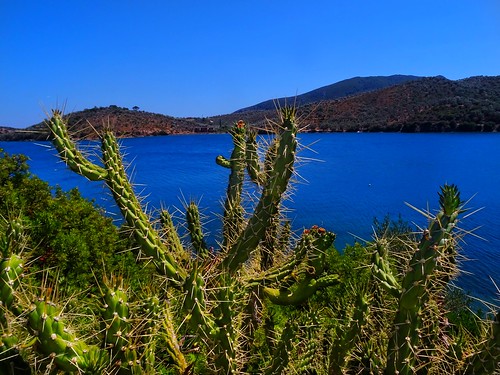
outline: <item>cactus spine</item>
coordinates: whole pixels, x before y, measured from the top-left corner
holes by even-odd
[[[487,325],[485,338],[484,339],[477,348],[473,355],[468,359],[463,374],[471,375],[474,374],[494,374],[500,372],[500,312],[497,312],[495,318]]]

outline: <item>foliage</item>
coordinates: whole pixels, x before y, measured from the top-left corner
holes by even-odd
[[[113,225],[112,220],[102,215],[102,211],[92,203],[83,198],[76,188],[66,193],[57,187],[53,190],[48,184],[30,173],[26,157],[22,155],[10,155],[2,151],[0,162],[1,179],[0,190],[0,216],[8,221],[14,218],[20,219],[26,227],[26,231],[29,241],[25,246],[32,259],[31,269],[34,274],[40,269],[56,277],[60,288],[66,288],[68,293],[80,292],[94,285],[95,278],[102,279],[105,274],[119,271],[128,272],[138,280],[146,276],[136,264],[134,255],[126,250],[131,246],[130,240]]]

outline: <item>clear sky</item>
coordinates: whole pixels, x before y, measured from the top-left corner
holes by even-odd
[[[181,117],[224,114],[268,99],[299,94],[355,76],[406,74],[425,76],[442,75],[453,80],[476,75],[500,75],[500,0],[404,0],[392,1],[352,0],[266,1],[118,0],[0,0],[0,126],[26,127],[44,120],[46,110],[65,105],[66,112],[101,106],[115,105]]]

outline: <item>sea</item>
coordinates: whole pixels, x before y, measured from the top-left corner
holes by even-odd
[[[500,159],[500,133],[430,133],[414,134],[392,133],[305,133],[299,135],[298,159],[290,193],[285,203],[293,229],[299,233],[305,228],[318,225],[338,234],[334,245],[340,250],[357,242],[364,243],[373,239],[375,217],[380,221],[387,215],[395,221],[400,217],[418,231],[427,226],[428,220],[422,212],[437,213],[439,187],[445,184],[456,184],[467,209],[457,227],[466,234],[460,244],[464,259],[461,263],[462,273],[454,283],[473,297],[500,305]],[[232,147],[231,137],[226,134],[196,134],[122,139],[121,144],[130,177],[145,209],[154,216],[162,209],[166,208],[173,212],[179,223],[183,222],[184,207],[192,200],[199,204],[209,240],[215,244],[220,235],[222,207],[230,171],[215,164],[217,154],[229,158]],[[89,181],[71,172],[58,158],[55,151],[48,142],[0,142],[0,147],[11,154],[21,153],[29,157],[30,171],[53,186],[59,186],[65,190],[78,187],[84,197],[93,200],[120,224],[123,220],[109,193],[102,183]],[[97,142],[87,141],[80,144],[98,163],[98,146]],[[250,208],[259,193],[248,182],[247,204]],[[260,140],[263,145],[270,140],[264,136]]]

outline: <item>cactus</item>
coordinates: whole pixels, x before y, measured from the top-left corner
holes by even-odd
[[[267,369],[266,374],[281,374],[286,368],[290,360],[290,354],[292,350],[293,346],[293,342],[298,328],[296,323],[287,323],[281,335],[279,343],[276,349],[275,354],[269,368]]]
[[[208,256],[209,252],[207,245],[205,241],[201,226],[200,216],[198,206],[192,201],[187,208],[186,213],[186,221],[188,225],[188,229],[190,234],[191,240],[192,245],[195,251],[201,258],[205,258]]]
[[[474,368],[479,362],[486,363],[485,369],[489,366],[490,372],[482,370],[477,373],[491,373],[498,364],[498,358],[485,353],[494,353],[494,338],[485,339],[489,343],[477,351],[483,355],[483,361],[474,359],[464,366],[462,355],[445,354],[464,352],[466,344],[459,335],[451,331],[445,315],[444,302],[446,286],[458,273],[457,265],[458,247],[457,242],[461,235],[455,233],[460,215],[465,211],[458,188],[454,185],[443,185],[439,194],[440,211],[435,216],[425,213],[430,220],[428,228],[423,231],[421,240],[416,243],[402,242],[403,248],[408,250],[409,256],[405,262],[401,256],[401,248],[398,248],[399,256],[395,264],[391,264],[391,256],[388,249],[392,245],[384,238],[377,238],[374,244],[374,251],[372,256],[373,280],[396,301],[392,324],[388,326],[386,350],[381,350],[380,357],[386,357],[385,374],[410,374],[440,371],[460,373],[465,368]]]
[[[445,185],[440,194],[440,211],[432,221],[429,227],[425,232],[409,264],[408,270],[402,280],[399,297],[399,307],[393,325],[398,328],[390,338],[388,350],[388,362],[386,372],[392,374],[397,370],[401,374],[409,374],[415,372],[421,339],[419,333],[423,328],[422,316],[430,298],[430,293],[436,284],[440,284],[439,271],[444,272],[445,277],[448,281],[450,276],[449,271],[440,263],[442,258],[450,258],[456,247],[452,233],[459,215],[463,209],[458,190],[455,185]]]
[[[334,346],[331,351],[330,355],[329,374],[342,374],[342,372],[350,358],[350,352],[355,348],[356,342],[360,339],[363,326],[365,325],[369,309],[369,302],[366,294],[363,293],[358,295],[358,300],[354,311],[345,331],[342,331],[339,326],[337,334],[338,339],[334,342]]]
[[[22,355],[34,368],[71,373],[154,373],[160,370],[183,374],[202,372],[233,374],[249,371],[270,374],[308,372],[316,365],[318,372],[341,373],[368,371],[405,374],[436,371],[436,359],[453,358],[452,366],[460,373],[483,371],[493,373],[498,365],[498,320],[485,323],[488,335],[466,345],[475,349],[472,355],[465,354],[458,339],[444,349],[439,346],[445,335],[453,335],[443,323],[442,304],[444,287],[456,274],[457,245],[454,230],[463,206],[457,187],[445,185],[440,192],[440,212],[433,218],[419,243],[404,245],[412,252],[406,257],[395,257],[392,243],[385,238],[378,239],[367,249],[373,249],[371,265],[359,264],[360,268],[371,266],[372,277],[367,284],[350,286],[351,295],[333,302],[339,306],[321,306],[330,311],[331,321],[313,314],[320,292],[349,283],[342,272],[329,266],[328,255],[337,254],[333,248],[335,234],[317,226],[304,230],[298,239],[291,234],[291,225],[282,214],[282,205],[294,172],[297,148],[297,122],[295,109],[286,107],[281,109],[275,135],[264,152],[260,152],[256,132],[240,120],[231,130],[233,148],[230,159],[219,155],[215,162],[229,172],[222,224],[223,237],[219,249],[210,252],[205,242],[198,205],[191,201],[186,208],[186,220],[191,242],[184,244],[167,210],[161,211],[158,224],[145,213],[127,175],[117,139],[107,130],[101,136],[102,166],[88,160],[70,137],[62,113],[54,110],[48,123],[58,153],[73,171],[93,181],[103,181],[110,190],[138,245],[138,257],[155,264],[159,282],[149,290],[129,293],[123,279],[111,277],[102,284],[101,304],[83,335],[76,319],[70,319],[49,288],[32,286],[23,276],[29,255],[23,252],[21,229],[14,220],[1,241],[3,261],[0,265],[0,295],[3,304],[0,313],[2,355]],[[252,212],[245,212],[245,178],[253,183],[260,194]],[[272,311],[293,312],[290,316],[278,318]],[[254,345],[261,345],[266,348],[257,354]],[[314,316],[313,323],[300,318]],[[326,355],[313,355],[318,350]],[[327,341],[330,334],[334,342]]]
[[[111,132],[104,133],[101,141],[103,167],[92,162],[83,156],[69,136],[67,128],[59,111],[55,110],[51,119],[48,123],[53,135],[53,143],[62,158],[73,171],[93,181],[105,181],[115,200],[123,216],[129,225],[134,231],[135,238],[141,246],[141,250],[154,261],[159,273],[166,275],[180,285],[187,276],[185,270],[177,266],[175,260],[162,240],[158,232],[154,229],[147,216],[142,209],[140,204],[127,177],[116,139]]]
[[[106,354],[104,351],[95,346],[89,346],[84,341],[78,340],[76,336],[69,332],[64,322],[64,318],[58,305],[51,300],[48,292],[45,297],[41,297],[34,301],[28,314],[28,324],[30,329],[37,338],[39,345],[39,350],[50,359],[46,366],[48,370],[55,366],[63,371],[70,372],[85,371],[91,373],[100,373],[104,368],[107,361]]]
[[[498,311],[494,320],[487,320],[481,323],[485,328],[482,335],[475,337],[459,326],[454,328],[448,321],[445,301],[446,286],[459,272],[457,267],[458,247],[457,243],[463,232],[457,229],[460,216],[465,210],[457,186],[444,184],[439,194],[440,211],[434,216],[422,211],[429,220],[429,227],[423,230],[420,241],[413,236],[392,234],[376,238],[366,248],[371,254],[371,277],[363,284],[356,285],[360,291],[339,302],[341,321],[333,326],[334,334],[329,349],[329,374],[358,373],[412,374],[443,373],[471,374],[476,373],[494,374],[499,371],[498,342]],[[351,318],[343,312],[349,305],[354,312]]]
[[[467,360],[463,374],[469,375],[474,374],[492,374],[500,372],[500,312],[497,312],[493,320],[492,320],[486,324],[485,337],[477,346],[473,355],[469,358]]]
[[[175,291],[171,291],[179,301],[176,316],[192,332],[214,357],[214,363],[220,371],[237,372],[245,358],[237,351],[248,334],[246,326],[241,326],[248,302],[247,296],[259,289],[273,303],[288,305],[301,304],[321,289],[339,281],[337,275],[325,273],[325,254],[333,243],[334,235],[327,231],[314,229],[300,240],[294,249],[286,250],[289,245],[289,223],[281,222],[281,202],[294,172],[297,143],[296,113],[294,108],[283,108],[277,133],[265,155],[265,160],[260,162],[256,133],[240,120],[230,131],[233,141],[233,150],[229,159],[219,155],[216,159],[217,164],[230,170],[223,219],[223,238],[221,249],[210,255],[202,233],[198,207],[193,201],[187,206],[186,215],[194,255],[181,242],[168,212],[163,211],[161,217],[163,229],[158,232],[143,210],[127,177],[117,141],[109,131],[101,136],[103,168],[84,157],[70,137],[61,113],[55,110],[48,124],[52,132],[54,144],[61,157],[73,171],[93,180],[103,180],[110,190],[127,223],[132,229],[141,251],[154,262],[159,273],[167,277]],[[253,212],[246,214],[242,203],[245,171],[262,192]],[[174,356],[178,358],[182,357],[177,339],[172,339]],[[274,254],[288,253],[283,264],[275,264]],[[252,267],[254,254],[261,254],[262,263],[258,268]],[[287,283],[285,289],[279,286],[281,280]],[[118,331],[111,326],[113,338]],[[282,273],[276,278],[273,273]],[[169,328],[169,337],[174,334]]]

